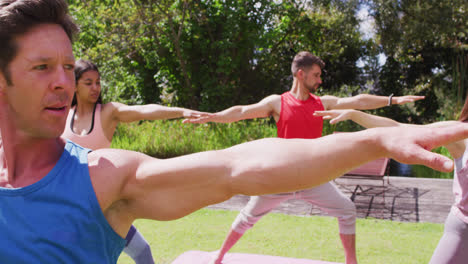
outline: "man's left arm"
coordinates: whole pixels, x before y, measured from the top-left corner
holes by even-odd
[[[408,95],[406,96],[380,96],[365,94],[361,94],[352,97],[348,97],[342,98],[337,97],[328,95],[321,97],[322,102],[326,110],[337,109],[355,109],[362,110],[375,109],[396,104],[398,105],[417,101],[426,98],[423,96]]]

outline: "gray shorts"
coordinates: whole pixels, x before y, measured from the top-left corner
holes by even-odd
[[[323,211],[332,216],[337,217],[339,226],[339,230],[341,234],[355,234],[356,208],[353,202],[347,197],[332,183],[329,182],[310,189],[295,192],[257,196],[253,196],[245,207],[241,211],[232,225],[232,229],[238,233],[243,234],[265,215],[271,211],[282,202],[286,200],[295,199],[303,200],[317,206]]]

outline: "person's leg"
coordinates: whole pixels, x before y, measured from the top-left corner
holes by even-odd
[[[345,258],[346,264],[353,264],[357,263],[356,246],[356,235],[354,234],[344,234],[340,232],[340,237],[345,253]]]
[[[221,264],[223,259],[225,255],[237,242],[243,235],[243,233],[239,233],[235,231],[231,228],[230,230],[222,245],[220,249],[213,258],[210,263],[211,264]]]
[[[444,233],[437,246],[429,263],[430,264],[462,264],[468,262],[468,224],[460,220],[457,216],[452,213],[450,213],[446,219],[444,229]]]
[[[356,223],[356,208],[353,202],[347,197],[332,183],[328,182],[314,188],[298,192],[298,198],[302,199],[317,206],[329,215],[336,217],[338,220],[340,237],[345,253],[346,264],[353,264],[357,263],[356,248],[355,221]]]
[[[231,229],[223,243],[221,248],[213,259],[211,263],[217,264],[221,264],[225,254],[229,251],[248,229],[249,229],[265,215],[268,213],[281,202],[290,198],[293,195],[289,193],[283,194],[267,195],[259,196],[255,196],[251,197],[248,203],[241,211],[236,218],[232,225]]]
[[[126,237],[126,241],[127,241],[126,245],[123,250],[128,255],[134,260],[136,264],[154,264],[153,256],[152,255],[150,246],[138,230],[132,225]]]

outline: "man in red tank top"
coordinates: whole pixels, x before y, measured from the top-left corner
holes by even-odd
[[[227,123],[247,119],[267,117],[273,116],[277,125],[277,135],[281,138],[317,138],[322,136],[323,121],[322,117],[313,115],[315,111],[335,109],[374,109],[393,104],[402,104],[416,101],[425,98],[421,96],[379,96],[364,94],[343,98],[328,95],[322,96],[317,96],[313,94],[322,83],[321,74],[325,64],[321,59],[308,52],[303,51],[298,53],[294,58],[291,69],[294,78],[291,90],[280,95],[271,95],[254,104],[234,106],[211,116],[188,120],[184,121],[191,123],[201,123],[212,122]],[[296,192],[271,195],[254,196],[242,210],[232,225],[231,229],[220,250],[211,263],[220,264],[224,256],[249,228],[283,201],[291,199],[300,199],[319,207],[328,214],[338,218],[340,236],[345,252],[346,264],[357,263],[355,244],[355,227],[356,211],[354,203],[347,197],[332,183],[329,182],[310,189]]]

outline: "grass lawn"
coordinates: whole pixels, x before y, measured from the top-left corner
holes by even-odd
[[[315,216],[311,217],[302,217],[271,213],[259,221],[233,248],[231,252],[251,253],[340,262],[344,262],[344,256],[338,234],[338,226],[335,218]],[[421,223],[405,223],[371,219],[357,219],[357,248],[358,260],[360,264],[401,263],[410,264],[428,263],[433,252],[443,232],[443,224]],[[138,220],[134,224],[150,243],[156,264],[169,264],[179,255],[188,250],[214,251],[220,247],[232,223],[238,212],[218,210],[202,209],[184,218],[175,221],[161,222],[146,220]],[[134,263],[124,252],[119,259],[118,264],[127,264]]]

